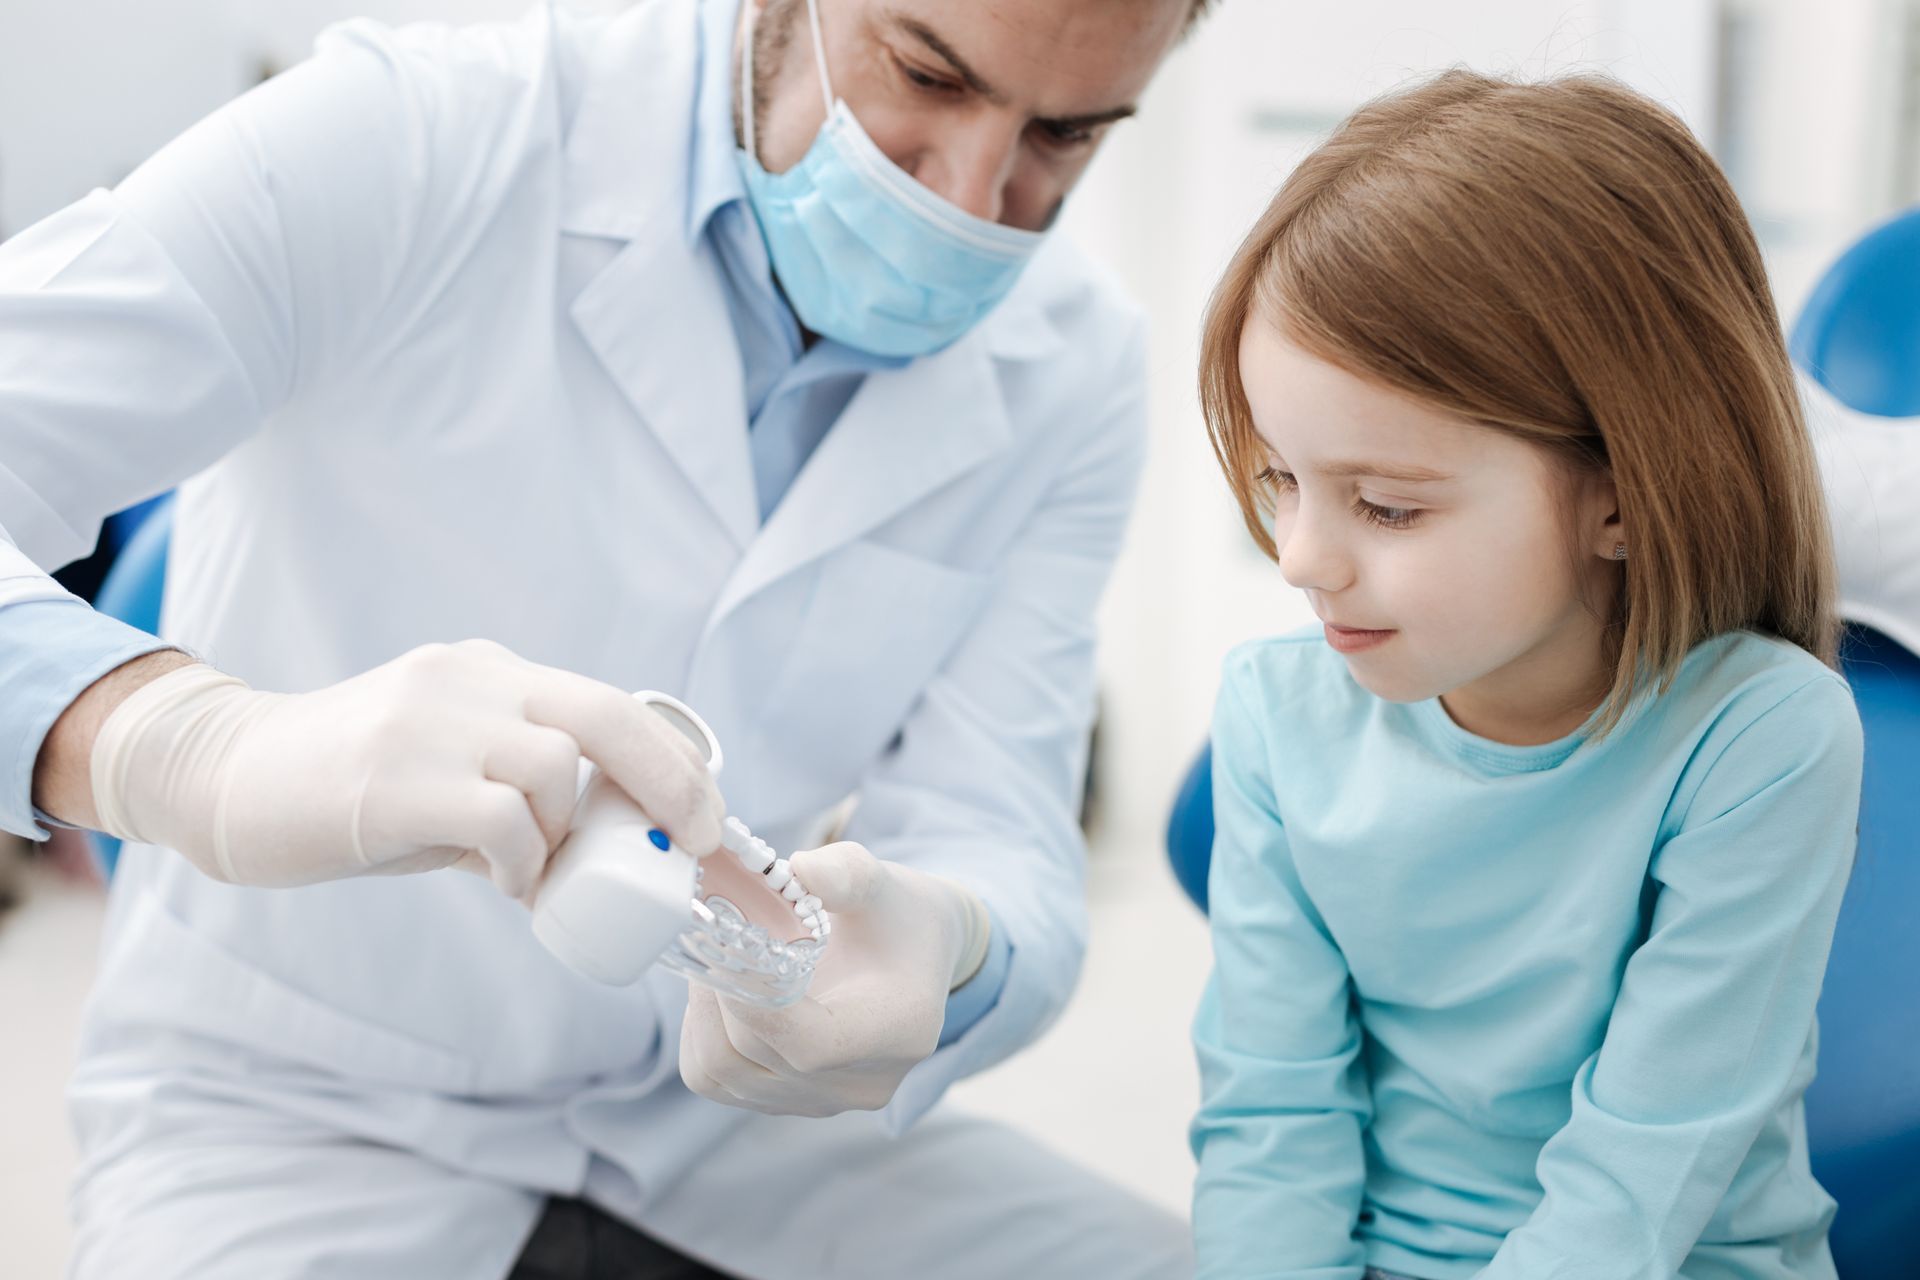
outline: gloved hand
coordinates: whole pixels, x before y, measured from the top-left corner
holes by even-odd
[[[765,1010],[730,1001],[694,983],[681,1039],[681,1075],[690,1089],[713,1100],[768,1113],[824,1117],[853,1109],[884,1108],[908,1071],[937,1047],[949,994],[981,968],[989,947],[989,917],[976,895],[955,882],[879,859],[858,844],[841,843],[792,856],[793,871],[832,916],[832,935],[806,997],[783,1010]]]
[[[201,664],[181,667],[134,691],[103,722],[89,760],[93,795],[102,830],[126,839],[170,845],[214,878],[242,885],[290,886],[364,873],[419,872],[454,865],[486,874],[507,895],[526,900],[569,827],[583,754],[619,783],[684,850],[702,857],[718,845],[723,807],[696,748],[657,714],[622,691],[583,676],[525,661],[491,641],[425,646],[338,685],[300,695],[266,694]]]

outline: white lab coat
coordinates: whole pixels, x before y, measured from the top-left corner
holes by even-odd
[[[981,1023],[911,1073],[884,1118],[898,1131],[949,1085],[1031,1041],[1066,1001],[1083,950],[1082,857],[1073,815],[1092,700],[1093,617],[1143,457],[1143,326],[1137,314],[1057,239],[980,329],[940,355],[870,377],[763,530],[756,517],[738,356],[712,254],[688,234],[688,160],[697,40],[694,0],[652,0],[607,23],[538,12],[511,28],[336,30],[316,58],[217,113],[127,179],[20,235],[0,257],[0,601],[52,593],[41,571],[83,554],[106,513],[180,483],[163,628],[166,636],[265,690],[304,691],[334,683],[426,642],[488,636],[529,659],[683,697],[725,743],[729,807],[780,846],[805,840],[836,801],[861,793],[850,834],[886,856],[966,881],[989,903],[1016,950],[1003,996]],[[121,865],[73,1096],[82,1145],[81,1224],[119,1212],[88,1193],[173,1130],[156,1100],[190,1094],[344,1133],[516,1188],[579,1192],[595,1155],[594,1195],[637,1215],[743,1115],[691,1096],[676,1075],[684,984],[660,974],[622,991],[574,976],[535,943],[526,912],[477,879],[448,873],[261,892],[212,883],[171,852],[132,847]],[[297,1163],[285,1195],[310,1194],[329,1174],[320,1159]]]

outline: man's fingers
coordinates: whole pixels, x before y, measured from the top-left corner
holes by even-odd
[[[606,684],[554,668],[532,667],[533,685],[525,706],[529,719],[568,733],[578,744],[581,752],[617,782],[679,846],[695,857],[705,857],[719,845],[723,811],[718,791],[699,754],[680,733],[638,700]]]
[[[808,996],[782,1009],[763,1009],[722,998],[717,999],[718,1016],[730,1043],[738,1053],[771,1073],[783,1077],[802,1075],[822,1069],[817,1055],[808,1048],[832,1034],[831,1019],[822,1006]]]
[[[766,1114],[820,1116],[835,1114],[845,1107],[819,1091],[818,1080],[795,1074],[789,1069],[771,1069],[747,1056],[749,1051],[766,1052],[768,1048],[732,1016],[742,1010],[754,1014],[778,1013],[737,1005],[696,984],[690,988],[689,1009],[681,1037],[681,1073],[689,1088],[707,1098]]]
[[[488,751],[484,766],[487,779],[510,785],[523,793],[551,853],[566,836],[576,801],[581,754],[577,743],[564,731],[537,724],[523,724]]]
[[[829,912],[856,912],[870,905],[883,886],[885,869],[864,846],[851,842],[841,842],[817,849],[796,853],[791,858],[792,869],[810,894],[818,897]]]
[[[449,814],[451,843],[477,851],[488,862],[495,885],[507,896],[518,899],[526,895],[537,882],[544,869],[548,851],[547,839],[535,820],[526,797],[517,787],[489,780],[467,792],[464,802]]]
[[[840,1011],[821,1000],[808,996],[782,1009],[763,1009],[722,998],[717,1002],[721,1019],[736,1050],[783,1076],[813,1076],[842,1069],[859,1056],[859,1048],[869,1037],[864,1010],[853,1006]]]
[[[775,1080],[776,1074],[742,1054],[729,1036],[717,999],[711,991],[697,984],[690,984],[689,1008],[682,1032],[683,1055],[690,1047],[697,1062],[712,1079],[735,1094],[752,1092]]]
[[[477,851],[469,849],[459,852],[453,861],[447,864],[447,869],[459,871],[491,881],[491,869],[484,858]]]
[[[695,1092],[730,1104],[758,1109],[754,1096],[777,1082],[772,1073],[741,1055],[728,1038],[714,993],[694,983],[689,989],[688,1010],[682,1026],[680,1059],[683,1081]]]
[[[680,1063],[680,1071],[683,1082],[692,1093],[716,1102],[749,1110],[755,1109],[747,1102],[735,1096],[710,1075],[697,1056],[687,1049],[683,1041]]]

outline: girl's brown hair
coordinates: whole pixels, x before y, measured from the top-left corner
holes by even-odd
[[[1613,477],[1630,554],[1609,630],[1614,677],[1598,723],[1610,728],[1646,681],[1664,688],[1695,643],[1743,627],[1774,634],[1833,664],[1837,642],[1829,534],[1817,470],[1761,256],[1734,193],[1714,162],[1675,116],[1620,83],[1589,75],[1523,83],[1456,70],[1364,105],[1292,173],[1234,257],[1210,304],[1203,331],[1200,392],[1212,442],[1254,538],[1270,559],[1278,554],[1265,521],[1273,496],[1258,474],[1267,464],[1240,379],[1241,331],[1256,317],[1317,358],[1460,417],[1539,445],[1574,469],[1602,469]]]

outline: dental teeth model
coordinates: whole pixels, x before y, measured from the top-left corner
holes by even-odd
[[[831,923],[818,898],[808,894],[785,859],[781,859],[736,818],[727,819],[722,851],[697,868],[692,905],[694,923],[679,933],[658,961],[665,967],[735,998],[771,1008],[790,1004],[806,992],[822,949],[831,934]],[[756,922],[721,889],[740,895],[744,892],[762,895],[777,894],[776,930]],[[739,890],[721,883],[725,869],[718,860],[731,857],[746,876],[735,877]],[[781,937],[801,930],[801,937]]]
[[[804,996],[833,927],[818,898],[809,894],[786,862],[736,818],[726,819],[722,848],[702,863],[674,845],[616,783],[595,770],[581,796],[568,837],[553,857],[535,898],[533,929],[540,941],[571,968],[609,985],[630,985],[655,963],[741,1001],[772,1009],[790,1004]],[[718,775],[723,757],[713,733],[697,715],[673,698],[650,692],[637,695],[702,749],[710,772]]]

